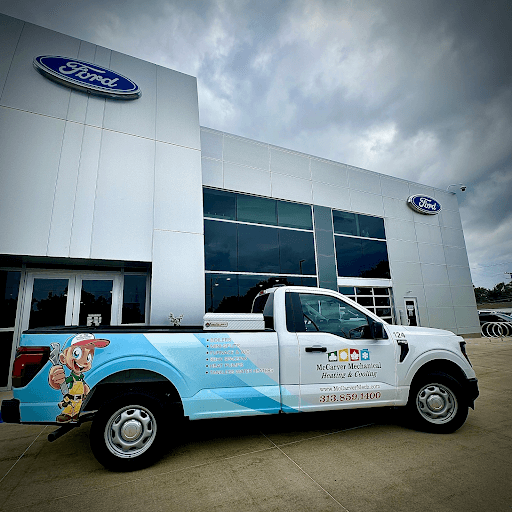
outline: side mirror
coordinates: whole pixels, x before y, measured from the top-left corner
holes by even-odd
[[[376,322],[372,322],[371,325],[371,334],[373,339],[384,339],[388,337],[385,333],[384,329],[383,324]]]

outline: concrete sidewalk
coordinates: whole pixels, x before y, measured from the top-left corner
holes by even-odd
[[[372,511],[499,512],[512,510],[512,341],[468,339],[468,351],[479,380],[480,396],[465,425],[455,434],[441,436],[412,431],[399,425],[395,411],[374,409],[299,415],[191,422],[185,431],[173,431],[180,441],[177,447],[169,450],[154,467],[133,473],[117,474],[106,471],[94,458],[89,448],[88,434],[90,425],[86,424],[50,444],[45,438],[55,427],[46,426],[0,424],[0,510],[68,511],[72,509],[145,512],[158,511],[336,511],[367,512]]]

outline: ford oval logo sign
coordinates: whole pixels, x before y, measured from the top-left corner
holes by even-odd
[[[37,70],[46,77],[63,85],[92,94],[119,99],[135,99],[141,96],[141,92],[138,86],[131,80],[118,73],[101,66],[75,59],[58,56],[39,56],[34,58],[34,65]]]
[[[413,195],[408,198],[407,202],[410,207],[414,210],[420,213],[425,214],[433,215],[439,213],[441,210],[441,206],[439,202],[432,198],[428,196],[422,195]]]

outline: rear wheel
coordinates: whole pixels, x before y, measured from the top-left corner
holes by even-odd
[[[412,385],[409,397],[408,408],[409,417],[414,427],[424,431],[436,433],[450,433],[455,431],[463,425],[468,415],[468,405],[461,385],[456,379],[442,372],[434,372],[425,375]]]
[[[99,462],[108,469],[116,471],[130,471],[146,467],[154,462],[158,456],[163,436],[162,427],[164,412],[159,402],[150,396],[135,394],[128,394],[106,404],[99,410],[93,421],[90,436],[90,442],[93,453]]]

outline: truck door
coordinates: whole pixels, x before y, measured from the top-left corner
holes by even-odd
[[[371,324],[376,322],[362,311],[335,296],[318,293],[291,293],[300,355],[300,410],[305,411],[359,406],[363,404],[368,406],[392,404],[396,398],[396,364],[395,345],[384,329],[383,339],[373,339]]]

